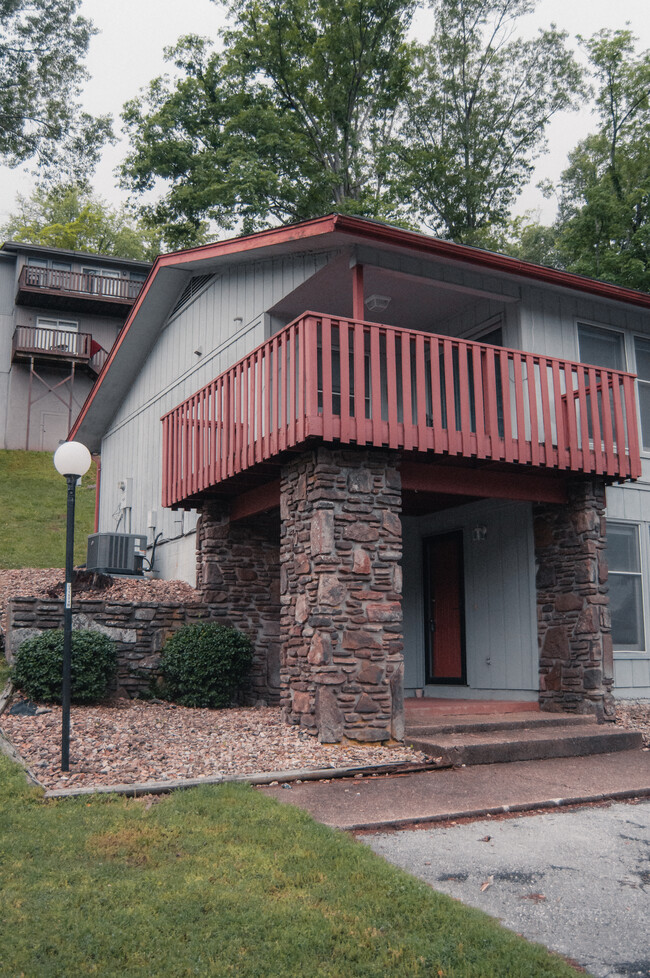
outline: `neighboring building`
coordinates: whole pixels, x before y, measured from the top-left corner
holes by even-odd
[[[162,577],[194,581],[214,614],[244,626],[256,639],[255,689],[262,700],[285,703],[290,719],[324,738],[381,739],[400,732],[402,692],[441,696],[541,701],[543,706],[612,715],[612,680],[619,695],[650,697],[650,296],[370,221],[337,215],[160,257],[71,434],[102,454],[100,530],[126,529],[159,537],[155,566]]]
[[[145,262],[75,252],[8,241],[0,249],[0,449],[54,450],[64,440],[105,361],[109,351],[139,292],[151,266]]]

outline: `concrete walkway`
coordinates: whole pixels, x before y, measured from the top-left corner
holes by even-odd
[[[585,757],[572,757],[476,766],[396,776],[369,777],[315,782],[292,783],[289,789],[280,785],[259,788],[283,802],[294,804],[309,811],[316,819],[328,825],[348,830],[375,829],[493,814],[505,811],[520,811],[607,799],[623,799],[633,797],[650,797],[650,751],[636,750]]]
[[[650,974],[650,800],[640,802],[533,815],[512,819],[493,819],[452,826],[437,826],[417,830],[364,835],[362,840],[389,861],[427,882],[434,888],[488,913],[516,932],[576,961],[596,978],[647,978]]]

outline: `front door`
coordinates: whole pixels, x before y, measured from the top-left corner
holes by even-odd
[[[466,669],[464,639],[463,537],[462,530],[427,538],[424,543],[425,621],[426,650],[427,654],[426,684],[466,684]]]

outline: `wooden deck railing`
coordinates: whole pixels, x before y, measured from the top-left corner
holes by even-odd
[[[641,475],[633,374],[437,335],[309,313],[290,324],[163,417],[163,505],[171,506],[315,436],[324,440],[492,460],[585,473],[595,473],[618,479]]]
[[[38,326],[34,327],[18,326],[15,330],[13,338],[13,354],[18,352],[29,354],[45,354],[70,358],[90,359],[92,338],[91,334],[62,329],[56,329]]]
[[[61,292],[133,303],[137,297],[142,287],[142,282],[90,272],[77,272],[24,265],[19,276],[19,289],[35,290],[47,292]]]
[[[73,359],[85,362],[98,375],[108,356],[108,352],[94,341],[91,334],[39,326],[34,327],[18,326],[14,332],[12,344],[12,359],[18,354],[25,356],[44,356],[49,359]]]

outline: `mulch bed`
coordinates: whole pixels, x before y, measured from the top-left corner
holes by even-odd
[[[267,707],[220,710],[192,709],[165,703],[121,699],[110,706],[73,706],[71,712],[70,773],[60,772],[61,710],[56,706],[43,707],[36,715],[12,714],[13,705],[0,718],[2,730],[40,782],[48,788],[82,787],[283,771],[372,765],[423,761],[423,754],[403,746],[373,746],[354,744],[325,745],[285,723],[280,708]]]

